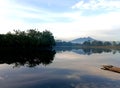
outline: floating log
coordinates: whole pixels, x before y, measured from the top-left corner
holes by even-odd
[[[120,73],[120,68],[115,66],[109,65],[103,65],[101,69],[106,70],[108,70],[114,72]]]

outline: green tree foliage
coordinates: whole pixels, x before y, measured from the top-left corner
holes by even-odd
[[[114,46],[118,45],[117,44],[114,40],[112,44],[114,45],[112,46]]]
[[[90,46],[91,44],[91,42],[90,41],[86,41],[82,44],[86,46]]]
[[[47,47],[48,49],[48,47],[50,48],[55,45],[55,42],[54,37],[51,32],[46,30],[42,32],[36,31],[38,30],[31,29],[26,31],[14,30],[14,33],[9,32],[6,34],[0,34],[0,47],[13,47],[28,48],[40,48],[38,47],[42,48]]]
[[[103,42],[101,41],[93,41],[91,44],[91,45],[96,46],[103,46]]]
[[[110,46],[113,45],[109,42],[107,41],[104,42],[100,41],[95,41],[89,42],[91,41],[86,41],[82,44],[85,46]]]
[[[73,46],[77,44],[73,44],[73,43],[60,40],[56,40],[56,46]]]
[[[111,46],[112,44],[110,42],[106,41],[105,43],[104,41],[104,46]]]

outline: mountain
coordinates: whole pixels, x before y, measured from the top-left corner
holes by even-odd
[[[96,39],[94,39],[90,37],[85,37],[81,38],[78,38],[71,41],[69,42],[73,43],[77,43],[81,44],[86,41],[91,41],[91,42],[95,40]]]

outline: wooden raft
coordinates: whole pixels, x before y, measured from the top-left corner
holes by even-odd
[[[120,73],[120,68],[118,67],[117,67],[110,65],[103,65],[101,69],[106,70],[112,71],[115,72]]]

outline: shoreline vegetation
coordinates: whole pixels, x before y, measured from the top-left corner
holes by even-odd
[[[55,41],[54,37],[51,32],[46,30],[42,32],[38,31],[34,29],[31,29],[26,31],[14,30],[14,32],[13,33],[9,32],[5,34],[0,34],[0,64],[7,64],[11,65],[12,63],[13,67],[19,67],[23,66],[30,67],[34,67],[41,64],[46,66],[47,65],[53,62],[54,58],[54,56],[56,53],[56,52],[53,47],[55,46]]]
[[[48,50],[53,48],[54,45],[55,47],[55,41],[54,37],[51,32],[46,30],[42,32],[38,31],[35,29],[31,29],[26,31],[14,30],[14,31],[13,33],[9,32],[5,34],[0,34],[0,48],[7,49],[17,48],[16,49],[18,48],[19,50],[19,48],[24,49],[39,49],[44,50],[48,49]]]
[[[22,49],[25,50],[23,49],[29,50],[29,49],[33,50],[37,49],[38,50],[51,50],[55,48],[53,47],[63,47],[78,48],[84,48],[82,49],[86,48],[101,49],[115,49],[113,50],[119,49],[120,51],[120,43],[114,42],[116,41],[110,42],[106,41],[102,42],[104,41],[95,41],[97,40],[90,42],[92,41],[86,41],[81,44],[74,43],[62,41],[55,41],[54,37],[52,33],[50,31],[46,30],[42,32],[38,31],[35,29],[30,29],[26,31],[14,30],[13,32],[9,32],[5,34],[0,34],[0,50],[14,49],[13,48],[20,50],[18,49]]]
[[[56,47],[64,47],[77,48],[84,48],[82,49],[86,48],[90,49],[89,48],[93,49],[91,48],[96,49],[109,49],[120,50],[120,42],[118,43],[114,41],[113,42],[105,41],[100,41],[94,40],[96,41],[86,41],[81,44],[82,43],[74,43],[62,41],[56,41]]]

